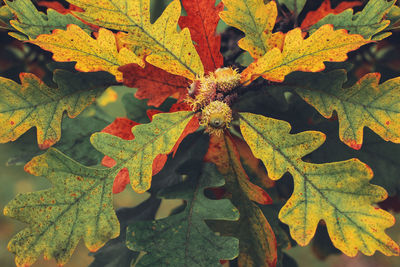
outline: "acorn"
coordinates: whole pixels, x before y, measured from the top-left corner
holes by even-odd
[[[229,128],[232,120],[232,111],[230,107],[225,103],[221,101],[213,101],[206,106],[202,109],[201,118],[200,124],[206,127],[206,132],[212,135],[213,134],[220,136],[225,129]]]
[[[234,69],[230,67],[223,67],[225,68],[220,68],[215,71],[212,75],[214,76],[214,79],[217,84],[219,92],[220,91],[225,92],[225,93],[230,91],[236,87],[239,86],[240,82],[241,75],[237,72],[237,69]]]

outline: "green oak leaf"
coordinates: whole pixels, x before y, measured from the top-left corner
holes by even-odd
[[[60,140],[61,134],[61,121],[64,113],[66,110],[70,118],[76,117],[102,93],[107,86],[114,82],[113,76],[102,72],[94,73],[73,73],[62,70],[56,70],[54,73],[54,81],[58,86],[58,88],[51,88],[45,84],[33,74],[25,73],[20,74],[21,85],[9,79],[0,77],[0,93],[2,97],[0,101],[0,143],[3,143],[15,140],[32,127],[37,127],[37,136],[39,147],[42,149],[48,148]]]
[[[170,153],[181,136],[189,122],[193,117],[193,112],[185,111],[179,112],[157,114],[153,116],[153,120],[151,123],[134,126],[132,132],[135,137],[135,140],[125,140],[115,136],[105,133],[96,133],[92,135],[91,140],[94,147],[101,152],[117,161],[117,165],[114,168],[118,169],[127,168],[131,180],[131,184],[134,190],[141,193],[147,191],[150,187],[152,176],[152,170],[153,162],[158,155]]]
[[[109,169],[97,169],[85,167],[74,161],[55,149],[51,148],[44,154],[33,158],[25,167],[26,171],[37,176],[44,176],[52,182],[53,187],[47,190],[17,195],[4,209],[4,214],[9,217],[17,219],[30,225],[14,236],[9,243],[8,249],[16,255],[16,265],[21,266],[28,266],[33,264],[42,252],[46,259],[55,258],[58,264],[65,264],[71,256],[80,239],[84,239],[86,246],[94,252],[110,239],[119,236],[119,223],[113,208],[112,193],[113,179],[109,176]]]
[[[301,74],[301,80],[293,81],[293,85],[297,93],[308,103],[317,109],[325,118],[329,118],[333,116],[333,111],[336,110],[339,121],[339,135],[341,140],[349,146],[355,149],[361,149],[363,138],[363,128],[368,127],[385,140],[397,143],[400,143],[400,104],[397,99],[400,93],[400,78],[391,79],[379,85],[380,73],[371,73],[364,76],[355,84],[349,88],[343,88],[343,85],[346,81],[346,72],[342,70],[337,70],[328,73],[308,74]],[[292,81],[288,78],[287,83],[291,85]]]
[[[236,238],[230,237],[219,236],[210,230],[204,220],[226,220],[233,221],[238,219],[239,215],[238,210],[232,205],[228,199],[214,200],[207,198],[204,194],[205,189],[211,187],[218,187],[224,185],[224,178],[219,174],[214,165],[208,164],[204,168],[201,177],[191,176],[185,182],[175,185],[164,190],[161,195],[165,199],[184,199],[186,202],[186,207],[182,212],[163,219],[147,222],[137,222],[128,226],[127,233],[127,247],[135,251],[147,251],[146,255],[142,257],[136,265],[137,267],[150,266],[172,266],[176,267],[181,266],[220,266],[220,259],[233,259],[238,255],[239,243]]]
[[[390,10],[396,1],[376,0],[370,0],[364,8],[363,10],[353,15],[353,9],[348,9],[338,14],[330,14],[325,17],[315,24],[310,28],[312,32],[325,24],[332,24],[335,29],[344,29],[348,30],[350,34],[360,34],[366,39],[380,40],[389,36],[392,33],[387,33],[379,34],[389,26],[390,20],[383,19]]]
[[[303,157],[320,147],[325,141],[324,133],[313,131],[302,132],[297,134],[290,134],[291,126],[287,122],[249,113],[240,113],[240,128],[245,140],[249,145],[255,157],[260,158],[267,169],[269,177],[274,180],[279,180],[287,171],[293,176],[294,188],[292,195],[280,211],[278,219],[289,225],[291,235],[300,245],[304,246],[308,244],[314,235],[319,221],[324,220],[327,226],[330,238],[335,246],[347,255],[354,256],[360,251],[367,255],[372,255],[377,249],[386,255],[399,255],[399,246],[385,233],[385,229],[394,224],[394,219],[392,215],[371,205],[387,198],[387,193],[383,188],[369,183],[373,175],[372,170],[366,165],[357,159],[321,164],[316,164],[303,161]]]
[[[47,9],[47,15],[41,12],[39,12],[30,0],[17,0],[9,1],[5,1],[11,12],[15,14],[17,19],[10,21],[11,25],[20,33],[10,33],[14,38],[21,40],[35,39],[39,34],[50,34],[55,29],[66,29],[67,24],[73,24],[77,25],[88,32],[90,32],[89,27],[71,14],[63,15],[52,9]]]

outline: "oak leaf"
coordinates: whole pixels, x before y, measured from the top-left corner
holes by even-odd
[[[312,31],[320,27],[325,24],[332,24],[335,29],[346,29],[352,34],[360,34],[366,39],[380,40],[390,35],[392,33],[387,33],[379,34],[388,27],[391,21],[384,18],[396,1],[376,0],[370,0],[361,12],[354,14],[352,9],[348,9],[338,14],[332,14],[328,15],[315,24],[310,29]]]
[[[215,0],[183,0],[182,4],[188,16],[181,16],[179,19],[179,25],[182,29],[187,27],[190,31],[193,40],[196,44],[195,46],[197,51],[204,66],[205,73],[207,73],[215,70],[223,65],[223,58],[220,52],[221,38],[216,32],[217,25],[219,21],[219,12],[223,10],[223,3],[221,2],[215,7]]]
[[[94,39],[90,36],[78,26],[71,24],[65,30],[55,30],[51,35],[40,35],[34,40],[29,41],[39,46],[43,49],[47,50],[53,53],[53,59],[56,61],[76,61],[76,69],[83,72],[107,71],[114,75],[117,81],[122,81],[122,73],[117,69],[121,66],[131,63],[135,63],[144,66],[142,60],[131,51],[123,47],[118,51],[114,34],[110,31],[102,28],[99,30],[97,39]]]
[[[162,166],[158,165],[154,167],[153,163],[158,155],[163,154],[168,154],[176,148],[176,144],[181,140],[181,136],[194,131],[193,128],[189,131],[185,130],[188,125],[191,125],[191,120],[198,120],[197,117],[193,116],[193,112],[184,111],[172,113],[164,113],[155,115],[152,122],[147,124],[138,125],[132,128],[132,132],[135,137],[133,140],[125,140],[115,136],[105,133],[96,133],[91,136],[91,141],[95,148],[101,152],[117,161],[117,165],[112,168],[119,170],[127,168],[133,189],[141,194],[149,189],[154,169],[160,170],[164,164],[166,159],[163,162]]]
[[[63,265],[68,261],[81,238],[83,238],[87,247],[92,251],[96,251],[110,239],[119,236],[119,223],[114,211],[111,191],[113,180],[109,178],[108,171],[86,167],[74,161],[55,149],[50,149],[44,154],[33,158],[25,167],[26,171],[37,176],[44,176],[52,182],[53,188],[42,191],[20,194],[15,197],[4,209],[4,214],[9,217],[15,218],[30,225],[12,238],[8,245],[8,249],[16,255],[16,265],[21,266],[31,266],[43,252],[46,259],[55,258],[59,265]]]
[[[189,80],[183,77],[174,75],[154,66],[148,64],[143,68],[142,68],[136,64],[129,64],[118,69],[123,73],[123,82],[126,86],[138,88],[134,96],[139,99],[148,99],[147,104],[152,106],[159,107],[166,99],[172,95],[178,95],[178,102],[182,101],[187,94],[187,89],[190,84]]]
[[[61,14],[52,9],[47,9],[47,15],[39,12],[30,0],[15,0],[13,1],[5,1],[6,4],[15,15],[16,19],[10,21],[11,25],[20,33],[11,32],[10,35],[20,40],[34,39],[41,34],[48,34],[55,29],[65,29],[70,24],[74,24],[88,31],[89,31],[88,27],[80,20],[70,14]]]
[[[369,183],[373,175],[372,170],[365,164],[356,159],[330,163],[320,164],[309,163],[302,160],[304,156],[315,150],[325,142],[325,136],[321,132],[309,131],[296,134],[290,134],[291,128],[287,122],[248,113],[240,113],[240,126],[242,134],[256,156],[262,160],[268,171],[269,176],[274,180],[278,180],[287,172],[293,175],[294,189],[292,195],[280,211],[279,216],[280,220],[289,225],[291,235],[300,245],[304,246],[308,244],[314,235],[319,221],[324,220],[327,226],[330,238],[335,246],[348,256],[355,256],[359,250],[366,255],[372,255],[377,249],[386,255],[399,255],[399,246],[385,234],[385,229],[394,224],[394,219],[392,215],[371,205],[387,198],[387,193],[383,188]]]
[[[363,142],[363,133],[364,127],[368,127],[386,141],[390,141],[396,143],[400,143],[400,105],[397,98],[400,94],[400,78],[391,79],[379,85],[380,73],[371,73],[364,76],[355,84],[349,88],[342,88],[347,79],[345,71],[339,70],[324,74],[317,74],[304,76],[296,91],[303,99],[318,110],[325,118],[329,118],[333,116],[333,111],[336,111],[339,121],[339,135],[341,140],[347,145],[355,149],[360,149]]]
[[[149,63],[155,66],[173,74],[182,76],[192,80],[198,75],[202,75],[204,71],[202,63],[195,49],[190,36],[189,30],[186,28],[179,32],[177,30],[177,25],[181,12],[181,5],[179,0],[175,0],[170,3],[158,19],[152,24],[150,21],[150,0],[137,1],[123,0],[69,0],[67,1],[85,10],[85,12],[79,13],[73,13],[80,18],[96,25],[128,33],[119,32],[119,39],[121,43],[129,48],[138,47],[144,52],[139,54],[146,55],[145,60]]]
[[[227,9],[227,11],[220,12],[220,17],[225,23],[238,29],[245,33],[245,37],[239,40],[238,45],[243,49],[249,52],[254,59],[257,59],[263,56],[270,50],[275,47],[281,49],[284,41],[284,34],[280,32],[272,33],[278,13],[276,3],[272,1],[265,5],[263,0],[237,0],[229,1],[225,0],[224,3]]]
[[[306,29],[317,23],[319,21],[326,16],[330,14],[338,14],[349,8],[354,8],[352,7],[358,6],[362,4],[363,3],[359,1],[349,2],[342,2],[340,3],[334,8],[331,7],[331,0],[325,0],[317,10],[308,12],[306,16],[302,22],[301,27],[302,29]]]
[[[135,251],[144,251],[148,253],[137,262],[136,266],[220,266],[219,259],[232,259],[238,256],[238,239],[232,237],[220,236],[211,231],[204,220],[232,221],[237,220],[239,215],[237,210],[228,199],[214,200],[207,198],[204,194],[204,189],[212,187],[218,187],[224,185],[224,180],[213,165],[207,164],[204,168],[200,177],[192,175],[184,182],[163,190],[160,196],[166,199],[184,199],[186,202],[186,207],[182,212],[163,219],[147,222],[148,221],[136,222],[128,226],[127,233],[127,247]]]
[[[269,51],[263,56],[248,66],[242,73],[241,82],[247,84],[261,76],[268,80],[276,82],[282,82],[287,74],[295,71],[312,72],[317,72],[321,71],[325,68],[324,61],[335,62],[339,62],[347,60],[347,53],[357,49],[361,46],[370,42],[359,35],[353,35],[347,34],[346,30],[333,30],[332,25],[324,25],[306,39],[303,39],[301,29],[297,28],[288,32],[286,35],[283,50],[276,48]]]
[[[258,206],[251,201],[255,201],[261,204],[270,204],[272,200],[266,192],[259,187],[251,183],[245,171],[240,162],[239,153],[230,136],[224,136],[219,138],[215,137],[211,137],[209,149],[204,159],[216,164],[219,172],[225,177],[226,183],[225,187],[231,196],[231,201],[238,209],[240,214],[240,218],[238,222],[225,222],[212,224],[222,234],[237,237],[239,240],[239,247],[240,251],[238,261],[238,265],[242,267],[258,267],[275,266],[277,259],[277,244],[273,230]]]
[[[21,84],[15,82],[6,78],[0,77],[0,92],[2,99],[0,106],[0,141],[2,143],[15,140],[32,127],[37,127],[37,139],[40,148],[45,149],[57,142],[61,136],[61,121],[65,110],[72,119],[77,116],[101,94],[107,86],[113,82],[112,76],[104,73],[78,73],[74,74],[63,70],[56,70],[54,74],[54,82],[58,85],[58,89],[49,87],[32,74],[24,73],[20,74]]]

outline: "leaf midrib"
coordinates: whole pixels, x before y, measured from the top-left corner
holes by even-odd
[[[338,212],[348,219],[355,227],[363,232],[369,236],[384,247],[388,247],[387,245],[367,231],[361,227],[350,217],[346,213],[342,211],[323,194],[316,185],[314,185],[308,177],[307,174],[302,172],[290,158],[277,147],[276,147],[274,143],[267,138],[259,131],[248,122],[243,116],[239,114],[239,117],[249,126],[260,136],[277,152],[290,164],[295,171],[303,177],[304,184],[304,188],[306,188],[305,184],[306,182],[311,186],[319,193],[322,198],[334,208],[335,212]],[[306,194],[304,194],[303,197],[306,198]],[[306,205],[307,201],[304,201],[305,205]],[[305,162],[302,163],[306,164]],[[304,230],[305,232],[305,227]]]

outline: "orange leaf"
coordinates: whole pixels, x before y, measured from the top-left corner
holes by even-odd
[[[351,8],[357,6],[362,5],[362,2],[358,1],[350,2],[341,2],[337,7],[333,9],[331,6],[331,1],[329,0],[325,0],[317,10],[308,12],[306,16],[301,25],[301,29],[306,29],[313,25],[323,18],[329,14],[338,14],[349,8]]]
[[[39,1],[37,5],[53,9],[59,13],[62,14],[73,14],[72,11],[83,12],[83,9],[71,4],[70,3],[69,8],[65,8],[61,3],[54,1]]]
[[[228,157],[229,155],[227,149],[225,145],[224,136],[219,137],[215,136],[211,136],[209,148],[204,160],[216,164],[218,168],[219,172],[225,176],[233,176],[237,177],[240,186],[246,195],[249,199],[256,202],[260,204],[268,204],[272,202],[272,200],[268,194],[260,187],[250,182],[249,179],[240,162],[239,155],[237,149],[232,145],[233,152],[232,157]]]
[[[161,69],[147,63],[144,69],[136,64],[130,64],[119,68],[119,69],[123,74],[123,82],[126,86],[138,88],[135,97],[139,99],[149,99],[147,104],[152,106],[159,107],[167,98],[175,93],[179,94],[178,101],[181,101],[186,95],[189,82],[186,78],[169,73]]]
[[[219,35],[216,35],[216,30],[219,19],[219,12],[223,10],[223,3],[221,2],[215,7],[215,0],[182,0],[182,4],[188,16],[181,16],[179,20],[179,24],[181,28],[189,28],[193,41],[197,43],[195,47],[204,66],[205,73],[215,70],[223,65],[223,58],[220,49],[221,39]]]

